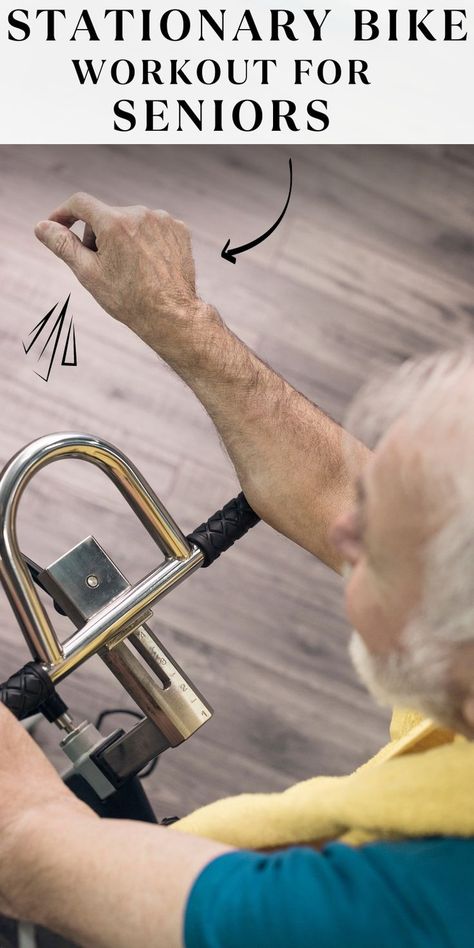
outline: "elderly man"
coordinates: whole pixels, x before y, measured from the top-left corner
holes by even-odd
[[[189,234],[184,225],[164,213],[137,208],[110,208],[86,194],[76,194],[35,229],[39,239],[65,262],[106,311],[129,326],[185,380],[209,412],[225,444],[249,502],[264,520],[337,570],[349,569],[345,606],[355,632],[351,651],[363,678],[379,698],[421,711],[417,721],[365,768],[348,778],[319,778],[277,795],[221,801],[183,820],[175,829],[99,819],[66,790],[41,752],[5,709],[0,715],[0,910],[44,925],[82,945],[103,948],[236,948],[240,946],[356,948],[467,948],[474,943],[474,911],[471,889],[474,867],[474,617],[474,424],[474,359],[472,354],[448,355],[399,370],[391,380],[365,396],[355,413],[366,422],[361,437],[375,448],[373,454],[281,379],[228,330],[215,310],[198,299]],[[86,223],[82,241],[69,230],[77,220]]]

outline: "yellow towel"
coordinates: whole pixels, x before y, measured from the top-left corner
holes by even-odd
[[[377,755],[351,775],[340,777],[316,777],[295,785],[281,793],[245,794],[217,801],[198,810],[173,825],[173,829],[214,839],[240,848],[265,849],[296,844],[315,844],[336,839],[355,846],[373,840],[441,835],[474,836],[474,743],[410,712],[395,712],[392,720],[391,741]]]

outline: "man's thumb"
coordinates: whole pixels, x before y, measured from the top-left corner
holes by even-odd
[[[35,228],[35,235],[43,244],[72,269],[76,271],[81,269],[82,258],[87,252],[78,237],[74,234],[66,227],[54,221],[40,221]]]

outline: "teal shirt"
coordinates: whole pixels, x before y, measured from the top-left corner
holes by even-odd
[[[432,838],[391,843],[374,843],[356,849],[339,843],[330,844],[320,852],[307,848],[293,848],[268,855],[239,851],[220,856],[205,867],[195,882],[188,899],[185,917],[184,936],[185,948],[349,948],[474,948],[474,839]]]

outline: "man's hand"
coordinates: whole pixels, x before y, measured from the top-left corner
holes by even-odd
[[[184,337],[191,334],[195,324],[209,318],[211,312],[199,299],[196,292],[194,263],[189,230],[182,221],[176,220],[162,210],[153,211],[143,207],[109,207],[87,193],[76,193],[50,215],[49,220],[40,222],[35,229],[36,236],[54,253],[70,267],[78,279],[108,313],[128,326],[166,359],[174,362],[177,350],[185,345]],[[83,241],[69,229],[78,221],[85,222]]]
[[[78,801],[66,787],[43,753],[26,731],[6,708],[0,703],[0,913],[17,918],[28,915],[28,903],[31,879],[36,867],[28,864],[28,852],[31,848],[34,836],[46,832],[50,815],[63,820],[65,825],[78,814],[96,820],[94,814]]]

